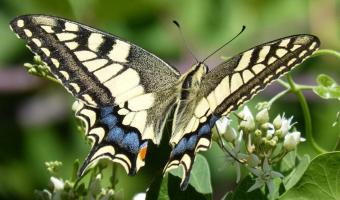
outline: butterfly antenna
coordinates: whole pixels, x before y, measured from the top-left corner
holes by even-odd
[[[243,25],[241,31],[235,36],[230,40],[217,49],[206,57],[202,62],[206,61],[206,60],[219,51],[235,39],[245,30],[246,26]]]
[[[180,25],[176,20],[173,20],[173,22],[176,26],[178,29],[180,33],[180,36],[185,46],[185,47],[191,55],[194,60],[198,63],[199,62],[198,60],[192,52],[189,47],[185,39],[184,38]]]

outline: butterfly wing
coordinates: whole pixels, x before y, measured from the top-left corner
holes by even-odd
[[[170,66],[154,55],[135,45],[114,36],[75,22],[55,17],[39,15],[24,15],[11,20],[10,27],[20,38],[26,40],[28,48],[34,53],[40,56],[42,61],[46,63],[54,77],[59,80],[70,93],[75,96],[79,105],[76,113],[84,122],[86,126],[86,135],[93,140],[93,147],[79,174],[83,174],[84,170],[101,158],[108,158],[123,165],[129,174],[134,174],[143,164],[144,156],[146,151],[147,139],[152,139],[155,143],[159,143],[161,132],[167,114],[173,102],[175,97],[171,87],[177,80],[180,75],[178,71]]]
[[[308,57],[319,48],[320,43],[317,37],[310,35],[295,35],[270,42],[257,46],[235,56],[219,65],[204,76],[200,85],[200,93],[192,105],[187,105],[190,109],[183,111],[184,127],[173,134],[170,141],[174,147],[165,171],[182,165],[184,169],[184,173],[181,185],[183,190],[188,183],[191,169],[196,153],[201,150],[206,150],[210,147],[211,139],[211,129],[214,125],[216,120],[221,116],[226,115],[233,110],[262,90],[271,82],[289,71]]]

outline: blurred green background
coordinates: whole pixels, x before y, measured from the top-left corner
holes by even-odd
[[[0,171],[0,199],[34,199],[34,189],[43,189],[48,183],[49,175],[44,165],[45,161],[59,160],[64,163],[60,174],[66,178],[70,176],[73,162],[76,158],[84,159],[90,147],[77,128],[77,123],[71,110],[73,99],[60,85],[29,75],[22,66],[24,62],[31,62],[33,56],[25,47],[24,42],[17,39],[8,26],[9,21],[17,15],[37,13],[60,16],[81,22],[109,32],[135,43],[154,53],[176,67],[182,72],[188,69],[194,62],[179,36],[179,32],[171,22],[174,18],[180,22],[186,39],[197,58],[203,58],[237,33],[243,25],[247,26],[246,31],[218,54],[214,55],[207,63],[212,67],[221,62],[220,56],[232,56],[257,44],[293,34],[306,33],[317,35],[321,41],[321,48],[340,50],[339,15],[340,2],[336,0],[284,0],[255,0],[243,1],[221,0],[209,1],[205,0],[169,1],[143,0],[139,1],[83,0],[24,0],[0,0]],[[331,127],[340,108],[338,100],[322,100],[311,92],[305,92],[312,114],[314,136],[318,143],[326,149],[332,150],[339,133],[339,126]],[[135,193],[144,191],[152,181],[153,171],[158,160],[166,161],[168,147],[161,147],[159,151],[154,146],[148,156],[147,164],[136,177],[127,177],[121,167],[119,167],[117,190],[123,192],[126,199],[130,199]],[[340,82],[340,68],[338,60],[330,55],[309,59],[292,73],[297,83],[314,84],[317,74],[324,73],[332,76],[336,81]],[[205,153],[210,163],[215,198],[219,197],[235,186],[235,175],[232,167],[228,166],[218,148],[214,146],[209,152]],[[295,96],[287,96],[276,103],[271,111],[272,117],[279,113],[285,112],[287,116],[294,116],[298,128],[303,134],[304,126],[299,104]],[[268,100],[283,89],[275,82],[248,104],[253,107],[258,101]],[[315,153],[306,141],[298,151],[314,156]]]

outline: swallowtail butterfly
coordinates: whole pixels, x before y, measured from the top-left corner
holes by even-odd
[[[26,40],[28,48],[42,59],[48,66],[51,72],[76,99],[76,116],[84,121],[87,137],[92,140],[92,148],[80,170],[80,177],[91,166],[100,160],[105,158],[122,165],[129,175],[133,175],[143,166],[149,141],[155,144],[160,144],[163,127],[170,112],[174,107],[173,125],[170,143],[172,150],[164,171],[183,165],[184,175],[181,184],[182,189],[186,188],[196,153],[209,149],[211,142],[211,129],[220,117],[226,115],[263,89],[270,83],[289,71],[308,57],[317,50],[320,44],[319,39],[312,35],[294,35],[269,42],[256,46],[233,57],[209,71],[207,66],[201,62],[194,64],[188,72],[181,74],[174,68],[151,53],[136,45],[112,35],[79,23],[56,17],[40,15],[24,15],[16,18],[10,22],[10,26],[19,38]]]

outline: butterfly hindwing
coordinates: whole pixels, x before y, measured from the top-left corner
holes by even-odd
[[[26,40],[28,48],[34,53],[40,56],[43,62],[45,62],[55,78],[59,80],[66,89],[77,98],[79,106],[76,116],[81,118],[85,122],[86,128],[85,135],[93,141],[92,149],[83,166],[80,175],[86,169],[101,158],[107,158],[121,164],[129,174],[134,174],[143,164],[144,155],[146,151],[147,144],[146,140],[150,139],[158,145],[161,137],[161,132],[170,109],[174,102],[175,94],[170,87],[178,80],[179,72],[152,54],[135,45],[109,34],[75,22],[55,17],[39,15],[24,15],[12,20],[10,24],[11,29],[21,38]],[[101,114],[110,111],[108,115]]]
[[[284,38],[257,46],[227,60],[203,76],[200,86],[198,95],[196,97],[195,101],[188,101],[189,105],[178,111],[181,118],[179,124],[183,124],[180,129],[175,130],[170,140],[173,145],[173,149],[168,163],[165,168],[165,172],[182,164],[184,173],[182,178],[181,189],[186,188],[189,178],[191,169],[197,152],[206,150],[210,147],[211,139],[211,129],[219,117],[226,115],[233,110],[262,90],[271,82],[289,71],[308,57],[317,50],[320,44],[319,40],[315,36],[309,35],[298,35]],[[206,136],[202,132],[208,133]]]

